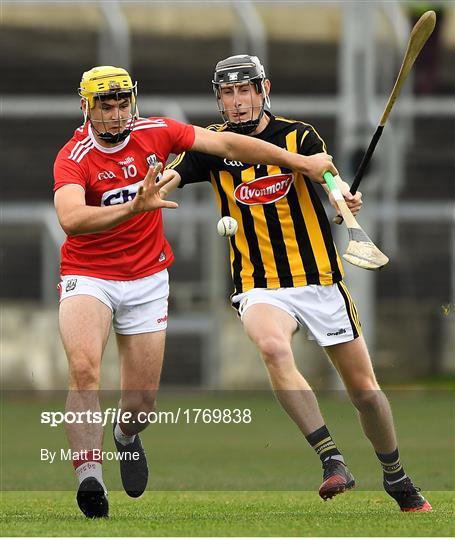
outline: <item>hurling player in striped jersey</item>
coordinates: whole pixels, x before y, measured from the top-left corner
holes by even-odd
[[[239,230],[230,239],[231,268],[234,284],[232,303],[239,313],[246,333],[259,349],[278,400],[320,458],[323,470],[323,482],[318,493],[325,500],[354,487],[355,481],[326,425],[311,387],[296,367],[291,346],[292,337],[298,328],[304,328],[323,348],[342,378],[352,402],[358,410],[362,427],[375,451],[383,471],[384,488],[398,503],[402,511],[423,512],[432,508],[406,474],[400,460],[392,415],[388,400],[378,385],[361,329],[356,307],[343,280],[343,269],[334,245],[327,216],[308,175],[296,173],[271,161],[265,166],[253,161],[238,161],[191,151],[180,154],[168,167],[163,176],[172,180],[161,190],[164,198],[174,187],[204,181],[210,182],[215,191],[221,215],[235,217]],[[209,126],[209,130],[222,133],[231,132],[245,134],[254,139],[267,141],[292,152],[308,156],[326,152],[325,144],[314,128],[306,123],[272,115],[269,96],[271,85],[258,58],[247,55],[235,55],[217,63],[212,84],[223,123]],[[351,195],[347,184],[343,182],[343,194],[354,215],[361,208],[361,194]]]
[[[98,397],[101,362],[111,325],[115,330],[121,366],[121,417],[116,417],[113,426],[114,441],[121,457],[120,469],[123,486],[129,497],[139,497],[145,491],[148,479],[147,460],[138,434],[148,425],[147,414],[153,410],[161,372],[167,323],[167,306],[169,289],[167,268],[173,261],[172,251],[164,235],[161,208],[176,208],[178,204],[162,200],[160,190],[168,180],[160,178],[160,170],[171,153],[193,150],[244,161],[272,162],[306,174],[317,181],[326,169],[337,173],[330,156],[323,152],[310,157],[288,152],[271,144],[232,133],[217,133],[162,117],[142,118],[138,115],[136,86],[125,69],[111,66],[100,66],[83,73],[79,91],[84,122],[59,152],[54,165],[54,202],[59,221],[67,236],[61,251],[61,270],[59,323],[61,336],[69,364],[69,391],[66,411],[85,415],[86,422],[67,424],[67,434],[76,475],[79,482],[76,502],[88,518],[107,517],[109,512],[107,493],[102,474],[102,449],[103,427],[99,422],[89,421],[88,413],[101,413]]]

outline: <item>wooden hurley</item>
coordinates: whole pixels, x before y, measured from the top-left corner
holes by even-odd
[[[336,179],[341,180],[338,176],[335,180],[331,172],[327,171],[323,176],[326,183],[335,199],[342,217],[348,229],[349,241],[346,251],[343,255],[343,258],[352,264],[361,268],[372,270],[376,270],[381,268],[386,265],[389,261],[388,257],[380,251],[360,226],[348,207],[340,190],[338,187]]]

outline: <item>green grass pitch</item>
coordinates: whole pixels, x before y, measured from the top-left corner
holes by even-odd
[[[382,492],[350,492],[327,502],[320,500],[315,492],[262,492],[147,492],[141,499],[131,500],[122,492],[112,492],[110,496],[111,517],[107,520],[85,520],[75,506],[74,494],[69,492],[10,492],[4,496],[2,521],[4,534],[8,536],[263,536],[451,536],[455,533],[454,519],[454,508],[455,498],[453,493],[433,492],[427,494],[436,509],[430,514],[401,514]]]
[[[381,490],[381,474],[373,452],[363,435],[351,405],[338,395],[322,394],[320,404],[332,433],[356,478],[358,488],[325,503],[317,495],[321,474],[319,461],[269,392],[249,394],[215,394],[199,392],[188,394],[161,392],[158,405],[160,410],[174,410],[178,407],[250,407],[253,420],[249,425],[192,424],[152,425],[142,435],[149,458],[151,477],[148,491],[138,500],[129,499],[121,490],[117,462],[104,463],[104,477],[110,492],[110,518],[106,520],[86,520],[77,507],[75,500],[75,483],[69,462],[41,463],[38,449],[66,447],[63,429],[40,425],[39,419],[41,410],[62,410],[64,399],[54,397],[52,401],[11,396],[3,397],[2,404],[1,519],[3,536],[451,536],[455,534],[454,518],[455,438],[450,418],[454,407],[453,391],[434,390],[427,392],[389,392],[399,435],[401,452],[406,469],[431,503],[435,511],[427,514],[402,514],[394,501]],[[105,438],[105,450],[113,450],[112,436],[108,428]]]

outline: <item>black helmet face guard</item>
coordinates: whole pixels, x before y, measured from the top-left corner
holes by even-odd
[[[240,85],[220,85],[215,94],[216,96],[218,109],[224,122],[226,122],[231,130],[243,134],[248,134],[253,132],[257,127],[264,113],[265,100],[264,98],[265,90],[262,90],[260,82],[254,81],[248,81]],[[233,104],[231,108],[226,108],[222,94],[223,87],[232,86],[234,92],[239,91],[239,87],[247,86],[250,94],[250,107],[243,104],[239,107]],[[261,94],[262,97],[260,106],[253,105],[253,91]]]
[[[136,95],[136,84],[131,91],[125,90],[120,90],[116,92],[101,93],[95,94],[95,100],[100,102],[101,119],[94,119],[91,114],[89,104],[87,103],[86,115],[90,122],[92,127],[98,138],[109,144],[117,144],[125,140],[131,133],[138,115]],[[118,103],[116,108],[117,114],[116,118],[107,118],[102,105],[103,101],[110,101],[114,100]],[[129,100],[131,108],[128,112],[122,112],[122,103],[125,99]]]
[[[224,121],[232,131],[243,134],[250,134],[256,129],[264,113],[265,106],[270,107],[270,100],[265,87],[265,72],[257,57],[246,55],[237,55],[218,62],[212,82],[213,88],[217,102],[218,109]],[[229,86],[234,88],[234,92],[240,85],[244,86],[248,83],[250,92],[253,93],[253,85],[258,94],[262,95],[262,102],[259,111],[256,116],[256,107],[251,106],[249,118],[241,120],[237,122],[232,120],[230,116],[233,113],[240,118],[241,113],[245,113],[245,107],[237,108],[229,110],[225,108],[222,98],[221,88]]]

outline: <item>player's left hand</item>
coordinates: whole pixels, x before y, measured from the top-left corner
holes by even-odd
[[[135,197],[132,201],[132,209],[134,213],[146,212],[155,210],[159,208],[177,208],[178,206],[177,202],[162,200],[160,192],[161,188],[169,182],[173,178],[164,176],[157,181],[159,175],[162,167],[161,163],[158,163],[154,166],[149,168],[146,176]]]
[[[363,204],[362,195],[361,191],[357,191],[355,195],[351,194],[349,185],[346,182],[342,181],[339,184],[340,191],[342,193],[348,207],[354,216],[358,214]],[[330,192],[329,196],[329,200],[333,207],[338,211],[338,206],[337,208],[336,202],[332,194]]]

